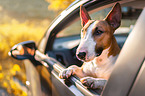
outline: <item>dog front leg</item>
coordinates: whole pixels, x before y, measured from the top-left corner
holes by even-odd
[[[106,80],[102,78],[98,78],[88,77],[83,77],[85,78],[81,78],[80,80],[82,84],[88,88],[95,89],[101,89],[101,91],[104,87],[107,81],[108,80]]]
[[[85,75],[83,72],[82,68],[75,65],[73,65],[64,70],[59,74],[59,77],[62,79],[66,79],[70,77],[71,75],[75,75],[79,77],[80,78],[84,77]]]

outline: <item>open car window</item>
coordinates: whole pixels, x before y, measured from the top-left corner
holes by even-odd
[[[59,32],[56,36],[56,38],[53,45],[53,50],[64,49],[70,49],[78,45],[79,44],[81,28],[82,28],[80,19],[78,20],[77,20],[70,25],[65,28]],[[121,26],[116,30],[114,34],[116,35],[116,38],[120,48],[122,48],[123,45],[128,35],[132,30],[137,19],[142,9],[140,8],[136,8],[129,6],[126,6],[122,7],[122,17],[123,17],[121,21]],[[94,12],[90,14],[91,19],[94,20],[101,20],[105,18],[110,11],[111,9],[111,7],[107,8],[97,11],[94,11]],[[137,15],[133,13],[138,13]]]
[[[121,26],[116,30],[115,34],[120,34],[132,32],[130,31],[132,30],[135,23],[137,19],[138,15],[133,16],[135,15],[134,14],[130,12],[140,13],[142,9],[134,8],[126,6],[124,7],[122,7],[122,13],[123,17],[121,22]],[[57,38],[61,37],[65,37],[69,36],[78,35],[80,34],[80,31],[82,27],[81,26],[81,21],[79,20],[75,22],[74,23],[67,27],[57,34]],[[111,6],[110,8],[108,8],[95,12],[91,13],[90,16],[92,20],[101,20],[105,18],[110,11],[111,10]]]

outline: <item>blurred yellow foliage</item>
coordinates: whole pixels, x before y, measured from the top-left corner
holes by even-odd
[[[12,80],[9,81],[10,85],[11,89],[12,87],[12,91],[15,96],[27,96],[26,92],[22,90],[21,86],[17,83]],[[24,94],[26,95],[23,95]]]
[[[62,10],[66,8],[74,1],[76,0],[45,0],[51,4],[48,6],[49,11],[50,9],[56,11]]]
[[[12,69],[9,70],[12,75],[16,75],[16,71]]]
[[[3,79],[4,76],[3,73],[0,73],[0,79]]]
[[[8,56],[8,53],[12,47],[13,46],[18,43],[25,41],[32,40],[36,42],[36,44],[39,42],[43,35],[46,31],[48,27],[50,22],[49,21],[51,20],[45,19],[46,18],[52,18],[44,16],[45,18],[39,18],[39,14],[42,12],[38,13],[38,18],[36,15],[36,18],[28,17],[27,19],[27,15],[23,17],[24,14],[15,14],[19,11],[23,12],[23,10],[21,8],[17,11],[13,10],[15,9],[10,10],[11,6],[7,4],[4,8],[2,5],[3,3],[7,3],[6,2],[5,0],[1,2],[0,9],[1,14],[0,15],[1,19],[0,17],[0,87],[4,89],[10,96],[27,96],[28,88],[25,83],[27,79],[25,71],[25,67],[21,61],[18,61]],[[34,10],[30,9],[30,10],[34,11],[36,13],[37,8],[32,9]],[[11,2],[17,2],[17,0],[15,0]],[[25,11],[29,10],[29,7],[28,9],[26,8],[27,10]],[[17,10],[18,7],[15,8]],[[19,4],[18,2],[16,5]],[[33,15],[33,12],[32,14],[29,15]],[[29,4],[31,5],[30,2]],[[13,6],[11,7],[14,8]],[[8,5],[8,9],[7,7]],[[22,19],[21,17],[22,15]],[[21,16],[18,16],[19,15]]]
[[[17,72],[22,74],[23,72],[20,70],[20,66],[16,64],[15,63],[11,69],[9,69],[9,73],[3,72],[4,73],[0,73],[0,81],[1,79],[0,83],[1,87],[5,88],[9,94],[14,94],[14,96],[27,96],[27,92],[25,92],[29,89],[26,89],[25,84],[26,80],[26,75],[23,74],[23,78],[24,76],[25,78],[22,79],[22,81],[25,80],[23,81],[25,82],[20,82],[24,84],[24,85],[21,84],[17,81],[19,80],[17,77],[16,82],[13,77],[14,75],[16,77],[17,76],[16,71],[19,71]]]
[[[11,59],[10,58],[8,55],[8,51],[16,44],[25,41],[32,40],[36,42],[37,44],[40,39],[41,39],[47,28],[49,24],[49,21],[45,19],[46,20],[38,21],[40,20],[32,21],[19,21],[15,19],[9,18],[7,19],[9,20],[0,23],[0,72],[1,70],[0,77],[0,85],[1,87],[6,89],[6,90],[9,94],[13,94],[15,96],[27,96],[27,90],[28,90],[25,84],[26,80],[26,74],[24,73],[24,69],[21,69],[22,65],[18,65],[18,64],[22,64],[22,62]],[[21,81],[21,83],[19,82],[17,81]]]
[[[13,70],[18,71],[20,71],[21,70],[19,65],[18,64],[14,64],[13,66]]]
[[[8,87],[8,83],[5,81],[3,81],[3,87],[6,88]]]
[[[23,22],[22,23],[14,19],[12,19],[10,23],[8,23],[0,24],[0,57],[1,57],[0,59],[4,59],[8,57],[8,52],[11,48],[13,46],[18,43],[29,40],[33,40],[37,42],[38,42],[43,35],[46,30],[49,23],[48,20],[44,20],[40,22],[31,22],[27,21]]]
[[[2,66],[0,64],[0,72],[2,70]]]
[[[27,93],[23,91],[21,95],[22,96],[27,96]]]

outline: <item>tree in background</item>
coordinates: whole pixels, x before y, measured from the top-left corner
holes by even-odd
[[[69,6],[73,1],[76,1],[74,0],[45,0],[51,4],[48,6],[49,11],[50,10],[59,11],[63,10]]]

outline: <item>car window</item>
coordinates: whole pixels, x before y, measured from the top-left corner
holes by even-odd
[[[81,21],[79,20],[77,21],[63,30],[58,33],[57,36],[58,37],[65,37],[69,36],[78,35],[80,34],[80,31],[82,27],[81,26]],[[136,18],[123,18],[121,22],[121,26],[116,30],[115,34],[119,34],[132,32],[131,31],[136,21]],[[91,14],[90,15],[91,19],[96,20],[101,20],[105,18],[111,9],[112,8],[107,8],[93,13]],[[130,7],[130,9],[127,7],[122,7],[122,10],[123,16],[127,14],[127,11],[131,10],[135,10],[136,9],[131,9]]]
[[[80,31],[82,27],[81,26],[81,21],[79,20],[77,21],[70,26],[66,28],[57,34],[57,37],[66,37],[74,35],[76,35],[80,34]]]
[[[70,49],[78,45],[79,44],[81,28],[82,28],[80,19],[76,21],[69,26],[60,31],[56,36],[56,38],[53,45],[53,50],[57,50],[61,48],[64,49],[64,48],[66,49]],[[122,7],[122,18],[120,27],[117,30],[116,29],[114,34],[119,35],[116,39],[117,39],[118,44],[121,49],[128,35],[132,30],[137,19],[139,15],[139,12],[141,12],[141,9],[137,9],[129,7]],[[99,11],[95,11],[91,14],[90,15],[91,19],[96,20],[101,20],[105,18],[110,11],[111,10],[111,6],[110,8],[107,8]],[[136,14],[138,15],[135,15]]]
[[[79,35],[80,33],[81,27],[82,29],[81,22],[79,19],[78,21],[69,26],[57,34],[57,37],[63,37],[75,35]],[[106,8],[108,9],[104,9],[100,11],[96,12],[95,12],[89,16],[91,17],[91,18],[95,20],[100,20],[104,18],[110,10],[112,8]]]

